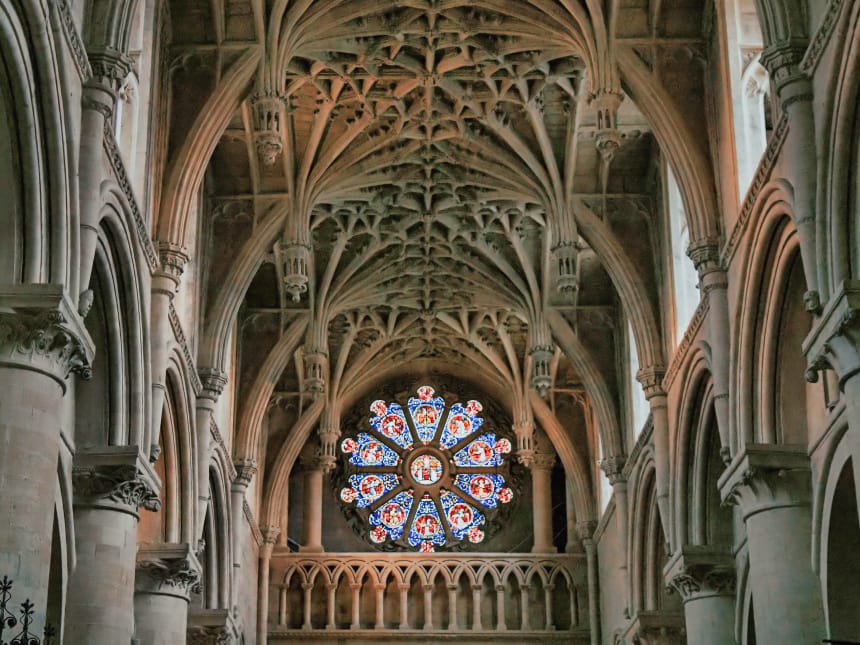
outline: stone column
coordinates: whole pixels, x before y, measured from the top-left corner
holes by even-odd
[[[673,589],[678,592],[683,600],[686,630],[688,642],[698,645],[721,645],[734,642],[735,610],[735,569],[734,562],[728,553],[717,552],[711,548],[688,546],[678,550],[666,568],[666,579]]]
[[[212,438],[211,428],[215,406],[227,382],[226,375],[219,370],[210,368],[200,368],[198,374],[203,388],[197,398],[196,406],[197,452],[197,479],[198,501],[197,524],[197,539],[202,538],[205,517],[211,495],[209,489],[209,467],[212,453],[215,443]]]
[[[79,452],[75,455],[73,471],[76,556],[76,568],[68,582],[65,635],[68,642],[95,645],[109,645],[129,642],[134,630],[134,587],[137,540],[138,508],[143,507],[154,512],[159,509],[157,477],[137,446],[104,447],[98,451]]]
[[[252,479],[257,470],[257,464],[255,460],[249,459],[242,459],[235,462],[236,475],[231,485],[232,560],[233,576],[233,583],[231,587],[231,599],[230,606],[237,606],[239,587],[237,583],[239,578],[242,558],[242,543],[243,529],[246,525],[244,514],[245,495]]]
[[[820,582],[811,567],[811,478],[805,446],[748,444],[733,460],[719,480],[719,486],[724,503],[739,504],[746,526],[750,567],[750,582],[753,594],[757,640],[761,645],[792,643],[817,643],[825,636]]]
[[[574,553],[581,552],[581,546],[577,538],[576,525],[576,517],[574,501],[574,489],[570,480],[566,478],[565,482],[566,500],[566,518],[567,540],[565,547],[565,553]]]
[[[87,377],[94,350],[81,318],[59,285],[32,285],[0,285],[0,577],[7,575],[14,583],[12,590],[15,608],[28,597],[35,607],[35,620],[30,631],[42,634],[48,589],[58,458],[62,419],[63,398],[71,371]]]
[[[670,465],[668,409],[667,396],[661,384],[666,371],[661,367],[647,367],[639,370],[636,377],[642,386],[650,407],[653,427],[652,438],[654,451],[656,499],[664,536],[667,543],[671,545],[672,540],[669,495]]]
[[[531,463],[533,508],[534,545],[531,552],[538,553],[554,553],[558,551],[553,543],[552,516],[551,473],[556,460],[555,454],[549,453],[540,453],[536,452]]]
[[[135,636],[142,645],[172,645],[185,642],[188,620],[188,606],[190,593],[198,589],[201,576],[201,566],[190,544],[165,544],[148,546],[140,550],[138,555],[134,605],[135,613]]]
[[[306,452],[302,457],[301,462],[304,470],[303,529],[303,542],[299,550],[303,552],[319,553],[324,551],[322,543],[322,527],[323,467],[315,452]]]
[[[245,642],[242,637],[241,630],[231,610],[225,609],[204,609],[196,608],[188,615],[187,645],[238,645]]]
[[[157,444],[161,425],[161,419],[166,393],[166,378],[169,350],[173,340],[173,335],[170,317],[170,310],[175,294],[179,287],[181,276],[188,258],[184,250],[177,246],[161,242],[158,245],[160,267],[153,273],[151,285],[151,370],[152,387],[151,426],[147,439],[153,445]]]
[[[79,291],[88,290],[98,239],[99,218],[103,201],[100,193],[105,174],[105,158],[104,145],[105,131],[110,132],[112,125],[112,117],[120,84],[126,79],[133,66],[132,61],[119,51],[111,50],[89,51],[89,59],[93,72],[92,76],[85,82],[82,93],[79,170],[80,238]]]
[[[731,346],[729,336],[730,327],[727,288],[727,276],[720,263],[720,238],[707,238],[690,243],[687,253],[693,262],[699,276],[699,284],[702,295],[708,301],[708,340],[706,356],[713,379],[713,391],[714,405],[721,447],[721,458],[726,464],[730,460],[732,452],[729,424],[729,359]]]
[[[622,454],[601,460],[600,466],[606,475],[613,489],[615,504],[616,529],[618,534],[619,548],[621,552],[620,565],[622,572],[622,578],[629,588],[628,570],[628,513],[627,480],[623,473],[626,459]],[[629,598],[626,599],[625,609],[629,609]]]
[[[257,625],[257,645],[266,645],[268,632],[270,565],[272,552],[280,531],[279,527],[269,525],[261,527],[263,542],[260,549],[258,580],[258,602]]]
[[[582,521],[577,524],[577,531],[586,554],[587,568],[589,627],[591,639],[591,645],[600,645],[601,641],[600,635],[601,631],[599,607],[599,586],[598,567],[597,546],[594,541],[593,535],[597,525],[596,521]]]

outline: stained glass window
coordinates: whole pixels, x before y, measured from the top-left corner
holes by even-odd
[[[371,404],[367,430],[346,438],[340,443],[347,465],[347,485],[341,489],[340,496],[344,503],[363,510],[368,522],[368,537],[372,542],[429,552],[461,542],[478,543],[484,540],[488,513],[511,501],[513,494],[505,479],[506,456],[512,448],[510,440],[491,431],[481,430],[484,420],[480,415],[484,407],[476,400],[447,404],[430,386],[424,385],[407,402],[408,415],[398,403],[376,400]]]

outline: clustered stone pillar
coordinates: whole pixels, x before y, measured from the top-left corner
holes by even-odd
[[[323,552],[322,537],[322,510],[324,469],[314,448],[313,452],[307,452],[302,456],[301,461],[304,471],[303,528],[303,541],[299,551],[316,553]]]
[[[787,643],[818,643],[824,637],[823,608],[819,581],[811,566],[811,479],[806,447],[764,444],[748,444],[733,460],[718,482],[724,502],[739,505],[746,525],[752,593],[758,644],[775,645]]]
[[[13,598],[17,604],[28,598],[34,604],[36,613],[31,632],[42,634],[48,589],[57,478],[62,402],[70,371],[87,375],[94,348],[81,319],[60,286],[51,285],[1,285],[0,290],[0,387],[4,395],[0,398],[0,550],[0,577],[7,576],[14,581]]]
[[[577,533],[581,541],[586,554],[587,570],[588,600],[589,627],[591,639],[591,645],[600,645],[600,635],[599,588],[598,567],[597,546],[593,538],[597,523],[593,521],[579,521],[577,525]]]
[[[95,645],[109,645],[129,642],[134,630],[134,602],[133,595],[137,549],[136,537],[140,506],[154,512],[159,509],[157,478],[137,447],[104,447],[98,451],[79,452],[75,457],[73,473],[75,519],[76,567],[68,583],[65,636],[68,642]]]
[[[536,452],[533,457],[531,465],[532,483],[534,541],[532,552],[537,553],[555,553],[557,550],[553,543],[551,473],[556,460],[555,454]]]
[[[270,525],[261,527],[263,542],[260,549],[258,581],[257,645],[266,645],[268,632],[270,565],[271,556],[280,531],[279,527]]]
[[[136,629],[135,636],[142,645],[172,645],[185,642],[188,619],[188,606],[191,593],[198,591],[201,577],[201,566],[195,553],[190,544],[150,545],[141,548],[138,554],[134,604]]]
[[[735,568],[733,559],[726,553],[716,552],[709,547],[688,547],[678,550],[668,565],[666,578],[673,589],[678,592],[683,600],[687,641],[699,645],[721,645],[734,642],[735,610]]]
[[[628,582],[628,513],[627,480],[623,473],[626,459],[623,455],[616,455],[601,460],[600,466],[606,475],[613,490],[615,505],[616,530],[618,535],[619,548],[621,553],[620,562],[620,568],[622,572],[622,579]],[[627,597],[625,608],[629,608],[631,599]]]
[[[209,469],[214,442],[210,430],[213,420],[215,406],[227,383],[227,376],[219,370],[214,368],[200,368],[198,374],[203,388],[197,398],[196,404],[197,452],[197,482],[198,498],[197,521],[197,537],[202,536],[204,521],[210,498],[209,483]]]

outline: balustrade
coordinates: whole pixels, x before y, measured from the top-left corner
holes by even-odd
[[[432,554],[372,553],[293,553],[276,549],[271,558],[269,642],[305,640],[312,641],[334,637],[339,632],[366,632],[367,640],[409,637],[411,641],[432,640],[458,632],[520,642],[554,640],[571,643],[588,642],[588,609],[586,563],[582,555],[494,554],[436,553]]]

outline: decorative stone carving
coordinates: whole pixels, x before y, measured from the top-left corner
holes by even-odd
[[[660,366],[642,367],[637,373],[636,376],[637,381],[642,385],[646,399],[650,399],[656,396],[665,395],[665,392],[662,386],[662,381],[665,374],[665,369]]]
[[[619,482],[625,481],[624,470],[627,461],[625,455],[616,455],[602,459],[599,463],[600,468],[606,475],[611,485],[614,485]]]
[[[775,507],[806,505],[810,503],[811,489],[809,462],[805,446],[758,444],[748,444],[733,460],[718,482],[724,504],[736,504],[740,506],[745,519],[751,515]]]
[[[557,456],[553,453],[536,452],[533,456],[531,467],[534,470],[551,470],[555,465],[557,461]]]
[[[578,258],[579,250],[575,242],[571,241],[564,241],[557,244],[552,250],[556,258],[558,270],[558,281],[556,285],[557,290],[561,293],[571,293],[577,291],[579,287],[578,280]]]
[[[202,387],[201,396],[216,401],[222,393],[227,383],[227,374],[216,368],[199,368],[198,373]]]
[[[554,355],[554,346],[550,345],[535,345],[529,351],[532,361],[532,387],[542,398],[546,398],[552,385],[551,362]]]
[[[84,378],[90,378],[94,348],[81,318],[58,285],[16,285],[7,287],[0,294],[0,363],[47,374],[54,378],[65,391],[65,381],[72,372]]]
[[[728,551],[721,551],[709,546],[692,546],[688,545],[676,551],[665,568],[665,577],[671,590],[677,591],[685,602],[692,599],[715,595],[734,596],[736,581],[735,564]]]
[[[151,593],[176,596],[188,600],[190,593],[200,593],[200,585],[202,568],[192,545],[188,544],[143,545],[138,552],[137,575],[135,580],[137,593]]]
[[[249,485],[253,477],[258,472],[258,465],[255,459],[248,458],[243,458],[234,462],[236,473],[233,483],[233,488],[238,488],[244,491]]]
[[[181,277],[189,258],[185,249],[177,245],[166,242],[159,242],[157,248],[159,259],[159,267],[156,275],[166,278],[168,281],[173,283],[174,291],[178,288]]]
[[[306,347],[304,351],[305,381],[305,385],[307,390],[311,395],[315,399],[324,393],[326,385],[325,380],[327,358],[327,354],[323,349],[312,347]]]
[[[257,94],[252,98],[251,103],[256,118],[255,133],[255,145],[259,156],[264,165],[272,166],[283,151],[283,143],[281,131],[281,121],[285,106],[285,100],[276,94],[270,93],[268,94]]]
[[[159,485],[156,477],[148,461],[139,452],[137,446],[111,446],[100,449],[81,450],[76,454],[72,472],[72,478],[76,505],[98,506],[108,508],[115,507],[117,510],[136,514],[141,507],[154,512],[160,510]]]
[[[285,290],[293,302],[299,302],[302,295],[307,291],[308,279],[308,269],[310,253],[310,249],[307,245],[298,243],[289,243],[278,248],[283,270],[283,281]]]
[[[188,645],[231,645],[235,642],[230,629],[225,626],[215,626],[201,627],[190,627],[187,632],[188,636]]]
[[[824,307],[820,317],[802,345],[802,349],[807,358],[808,365],[805,376],[808,381],[817,382],[819,372],[827,368],[833,369],[838,377],[840,388],[844,389],[845,383],[852,377],[860,372],[860,307],[860,281],[848,280],[842,282],[836,292]]]

